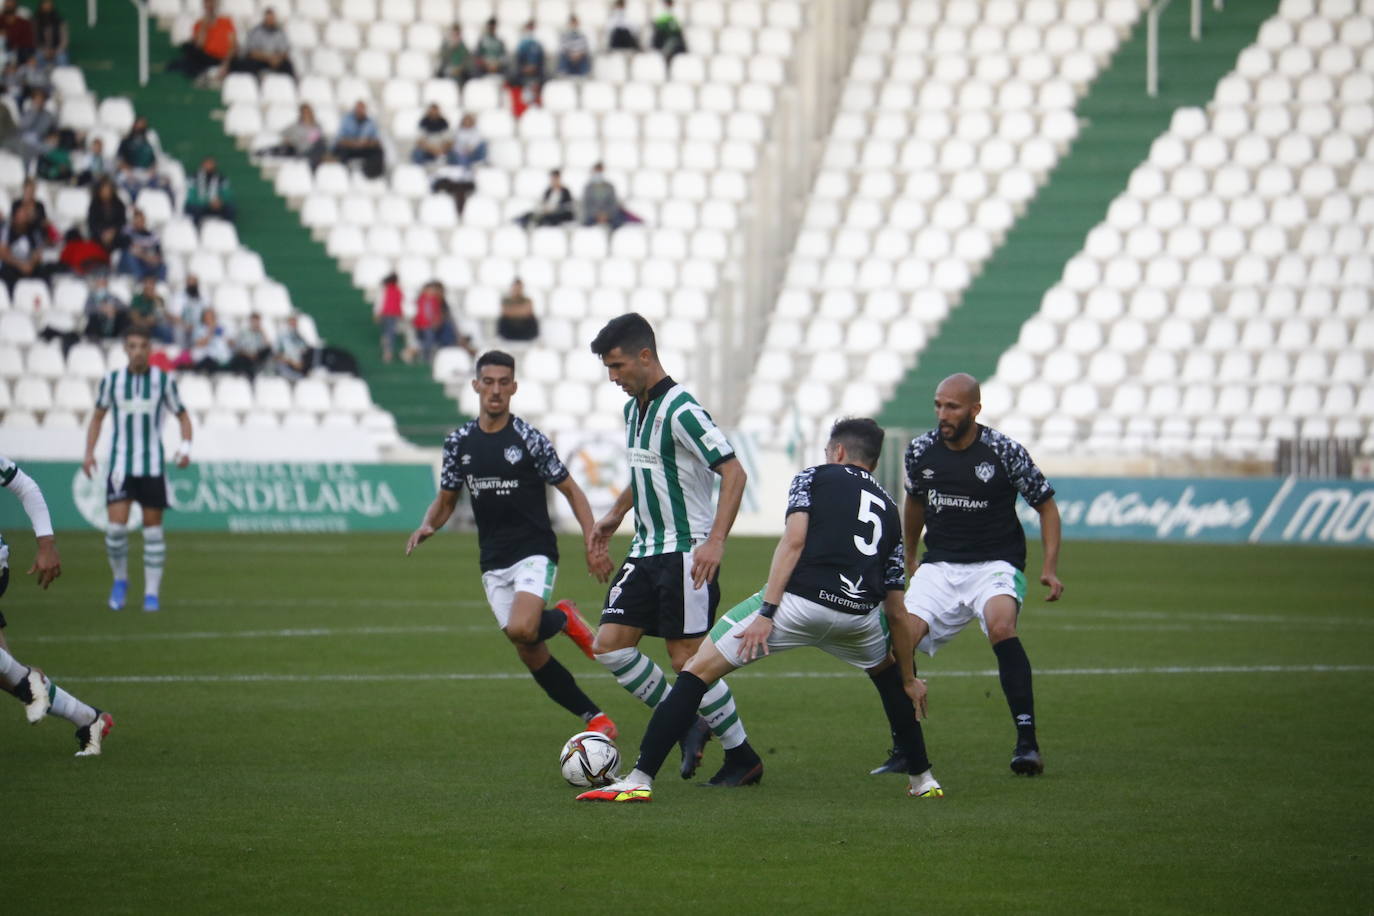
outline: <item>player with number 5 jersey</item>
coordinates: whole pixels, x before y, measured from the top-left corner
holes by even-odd
[[[738,512],[747,476],[727,438],[693,396],[667,374],[659,360],[653,328],[642,316],[632,312],[610,320],[590,345],[608,371],[608,377],[631,397],[624,409],[630,484],[596,526],[595,536],[604,547],[630,510],[634,509],[634,537],[627,556],[608,593],[595,644],[596,657],[630,693],[653,709],[668,692],[662,668],[636,648],[644,634],[664,638],[673,668],[680,671],[711,628],[719,600],[717,578],[727,536]],[[701,699],[700,716],[683,739],[681,776],[692,777],[711,733],[721,739],[726,761],[708,785],[735,786],[758,781],[763,767],[749,744],[729,688],[721,680]],[[720,482],[719,504],[712,510],[712,489],[717,476]]]

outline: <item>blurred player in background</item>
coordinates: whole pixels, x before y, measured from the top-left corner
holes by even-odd
[[[608,594],[595,645],[596,656],[624,688],[653,709],[663,700],[668,688],[662,669],[636,648],[644,634],[664,638],[674,670],[681,670],[710,631],[719,600],[718,574],[726,538],[738,513],[747,476],[729,441],[694,397],[667,375],[659,360],[653,328],[641,315],[630,313],[610,320],[590,346],[608,370],[609,379],[631,396],[624,409],[631,482],[596,526],[595,537],[603,549],[633,506],[636,530],[627,557]],[[682,740],[682,778],[690,778],[699,764],[706,741],[713,732],[725,747],[725,763],[708,784],[733,787],[759,781],[762,762],[749,744],[728,686],[720,679],[700,699],[700,718]],[[719,503],[712,512],[712,492],[716,476],[720,479]]]
[[[480,416],[455,430],[445,441],[439,492],[405,547],[407,556],[449,521],[463,487],[467,486],[478,531],[483,586],[498,623],[535,680],[551,699],[582,719],[588,728],[616,738],[616,725],[578,686],[572,674],[551,655],[545,640],[564,631],[590,659],[594,634],[572,601],[564,599],[548,610],[557,570],[557,540],[549,517],[545,486],[553,486],[565,497],[583,531],[589,572],[605,583],[612,568],[604,548],[593,544],[593,516],[585,494],[570,475],[545,435],[509,411],[511,398],[517,391],[514,357],[500,351],[489,351],[478,358],[473,386],[480,398]]]
[[[1026,595],[1026,542],[1015,508],[1018,493],[1040,516],[1044,556],[1039,581],[1050,589],[1047,601],[1059,600],[1064,588],[1056,573],[1062,533],[1052,487],[1021,444],[975,421],[981,408],[980,385],[972,376],[960,373],[944,379],[937,388],[934,398],[938,427],[912,440],[905,454],[905,530],[908,583],[906,606],[913,619],[918,649],[931,656],[976,617],[989,639],[998,662],[1000,680],[1018,735],[1010,766],[1014,774],[1034,776],[1044,772],[1036,732],[1031,665],[1017,633],[1017,620]],[[899,748],[875,773],[900,771],[903,761]],[[927,550],[917,564],[923,529]]]
[[[644,736],[634,771],[622,781],[578,795],[579,801],[650,802],[652,782],[673,742],[689,727],[699,701],[712,682],[764,655],[812,645],[868,673],[878,691],[891,729],[908,762],[911,797],[942,798],[943,790],[931,771],[918,718],[925,713],[925,685],[915,678],[913,634],[902,603],[905,586],[901,525],[897,505],[872,476],[881,452],[885,432],[870,418],[851,418],[834,423],[824,454],[828,463],[804,470],[791,481],[784,534],[775,550],[766,587],[731,610],[717,623],[653,715]]]
[[[189,413],[180,400],[175,380],[167,371],[149,365],[151,342],[147,331],[131,330],[123,338],[128,367],[111,372],[102,379],[88,429],[83,471],[89,479],[97,465],[95,450],[106,413],[112,414],[112,434],[106,493],[108,520],[105,543],[114,581],[107,601],[111,610],[123,610],[128,590],[128,523],[132,502],[139,502],[142,512],[144,552],[144,611],[159,611],[159,592],[167,553],[161,517],[168,504],[165,474],[165,462],[161,431],[164,414],[168,410],[179,420],[181,440],[175,454],[176,467],[185,468],[190,462],[192,427]]]
[[[114,724],[112,716],[83,703],[52,682],[39,669],[26,667],[9,654],[5,634],[6,620],[0,612],[0,687],[24,703],[26,717],[31,724],[37,724],[50,712],[72,722],[77,728],[78,756],[95,756],[101,753],[103,740]],[[47,505],[37,484],[12,462],[0,456],[0,484],[18,498],[30,520],[37,540],[36,559],[27,574],[36,576],[37,584],[45,590],[61,573],[61,566]],[[9,547],[0,535],[0,596],[6,591],[9,580]]]

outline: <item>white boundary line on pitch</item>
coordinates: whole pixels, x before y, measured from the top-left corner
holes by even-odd
[[[412,674],[335,674],[313,675],[273,674],[54,676],[55,681],[70,683],[159,684],[206,683],[323,683],[523,680],[529,676],[526,672],[500,672],[478,673],[451,672]],[[1036,676],[1111,676],[1279,673],[1374,673],[1374,665],[1316,665],[1238,665],[1038,669]],[[828,679],[857,677],[857,671],[818,672],[761,672],[739,671],[731,674],[731,678],[784,679]],[[993,677],[999,673],[996,669],[923,672],[924,676],[933,679],[948,678]]]

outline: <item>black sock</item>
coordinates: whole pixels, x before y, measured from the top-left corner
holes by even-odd
[[[549,697],[561,706],[586,720],[601,711],[578,686],[572,674],[554,658],[550,656],[547,662],[539,669],[531,672],[532,676]]]
[[[760,759],[746,738],[740,745],[733,748],[724,749],[724,762],[730,764],[752,764]]]
[[[1018,636],[997,643],[992,647],[998,660],[1001,685],[1017,729],[1018,745],[1038,749],[1035,726],[1031,665]]]
[[[567,623],[567,619],[563,613],[557,610],[544,609],[542,613],[537,635],[538,641],[546,641],[562,631]]]
[[[911,700],[903,688],[898,667],[894,663],[870,678],[879,693],[885,713],[888,719],[896,748],[907,757],[908,774],[920,774],[931,768],[920,723],[915,719],[915,710]]]
[[[672,748],[682,737],[695,720],[700,703],[708,687],[699,677],[683,671],[667,696],[656,707],[646,729],[641,744],[636,768],[650,776],[656,776],[663,762]]]

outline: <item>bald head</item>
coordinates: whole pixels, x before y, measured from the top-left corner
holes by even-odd
[[[969,446],[979,434],[976,419],[981,407],[981,393],[978,381],[969,374],[957,373],[944,379],[937,388],[934,400],[939,432],[942,439],[952,448],[960,450]]]

